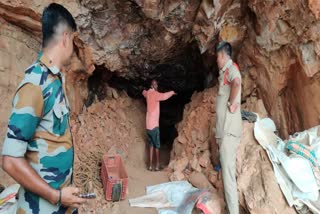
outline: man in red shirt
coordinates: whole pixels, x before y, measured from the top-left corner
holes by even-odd
[[[146,126],[149,143],[150,151],[149,164],[150,164],[148,169],[152,172],[152,166],[154,149],[155,147],[156,155],[156,160],[157,162],[155,170],[158,171],[160,166],[159,161],[160,136],[159,124],[160,108],[160,101],[163,101],[168,99],[172,96],[177,94],[173,91],[171,91],[164,93],[162,93],[158,92],[158,84],[156,80],[152,80],[151,84],[151,88],[148,90],[143,90],[143,95],[146,99],[147,103]]]

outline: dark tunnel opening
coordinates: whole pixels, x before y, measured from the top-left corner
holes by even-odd
[[[88,98],[86,102],[86,106],[91,105],[95,99],[102,100],[107,97],[107,88],[111,87],[122,91],[126,91],[129,96],[135,99],[143,99],[146,104],[142,93],[143,89],[149,89],[150,84],[153,79],[158,80],[159,92],[165,92],[173,90],[178,94],[169,99],[160,103],[160,118],[159,122],[160,130],[161,149],[163,154],[161,159],[164,164],[168,164],[170,159],[170,154],[174,140],[178,135],[176,128],[176,124],[182,120],[183,116],[183,112],[186,104],[190,102],[192,94],[197,91],[201,91],[208,87],[212,87],[216,82],[216,72],[212,72],[216,66],[211,56],[206,54],[202,55],[195,44],[191,44],[182,52],[174,58],[163,63],[153,63],[148,66],[148,70],[143,70],[146,68],[133,68],[132,73],[137,74],[132,77],[128,77],[120,73],[107,71],[104,66],[97,66],[93,74],[88,80],[89,94]]]

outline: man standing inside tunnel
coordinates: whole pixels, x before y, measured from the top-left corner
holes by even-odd
[[[176,94],[174,91],[170,91],[165,93],[162,93],[158,92],[158,84],[156,80],[152,80],[151,84],[151,88],[148,90],[143,90],[143,95],[146,99],[147,103],[147,105],[146,124],[147,134],[149,142],[149,153],[150,151],[149,158],[149,166],[148,170],[152,171],[153,157],[154,149],[156,153],[156,164],[155,171],[159,171],[160,167],[159,155],[160,143],[159,117],[160,115],[160,101],[163,101],[168,99],[172,96]]]
[[[73,52],[73,41],[77,27],[75,21],[69,11],[61,5],[52,3],[44,11],[42,17],[42,50],[39,54],[38,58],[26,71],[23,79],[16,92],[13,103],[13,109],[9,120],[7,133],[3,148],[3,169],[21,185],[18,202],[17,213],[48,214],[76,213],[78,208],[85,200],[77,196],[79,189],[70,186],[73,172],[73,159],[74,153],[72,139],[69,124],[70,108],[65,93],[65,77],[61,71],[62,67],[70,63]]]
[[[219,89],[216,101],[216,139],[219,146],[219,153],[223,179],[226,203],[227,203],[227,210],[229,214],[238,214],[239,212],[238,198],[236,178],[236,158],[237,148],[241,140],[242,128],[242,122],[240,109],[241,97],[241,77],[239,67],[231,60],[232,48],[228,42],[221,42],[216,46],[217,61],[219,72]]]

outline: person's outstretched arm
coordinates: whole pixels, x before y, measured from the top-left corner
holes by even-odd
[[[173,91],[168,91],[170,92],[162,93],[158,92],[157,95],[157,100],[162,101],[166,100],[173,96],[174,95],[175,95],[177,94]]]
[[[147,95],[147,91],[145,90],[143,90],[142,94],[145,98]]]

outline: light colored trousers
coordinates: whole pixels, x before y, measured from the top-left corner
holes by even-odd
[[[220,161],[222,170],[223,182],[224,186],[225,198],[227,206],[227,210],[229,214],[239,214],[239,207],[237,187],[236,176],[236,161],[237,149],[241,139],[239,137],[235,137],[231,135],[226,135],[222,138],[216,138],[219,145],[219,149]]]

